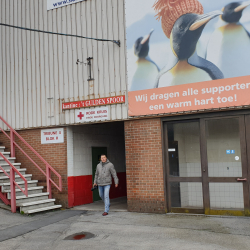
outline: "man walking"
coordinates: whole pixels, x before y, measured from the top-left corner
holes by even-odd
[[[112,185],[112,179],[111,175],[113,176],[116,188],[118,187],[118,183],[119,181],[113,164],[107,159],[106,155],[102,154],[104,155],[101,155],[101,162],[97,165],[94,182],[93,187],[94,187],[98,185],[99,194],[105,205],[105,210],[103,214],[101,215],[105,216],[108,215],[110,204],[109,194],[111,183]]]

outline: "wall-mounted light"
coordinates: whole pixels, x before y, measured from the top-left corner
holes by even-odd
[[[88,63],[87,61],[88,69],[88,73],[89,77],[87,81],[91,81],[95,79],[93,77],[92,79],[91,70],[91,59],[92,61],[93,57],[88,57],[87,59]]]
[[[82,62],[78,59],[77,59],[76,63],[77,65],[82,64],[84,64],[88,66],[88,77],[87,81],[91,81],[95,79],[91,77],[93,76],[92,75],[91,72],[92,74],[91,69],[91,61],[93,58],[94,57],[89,57],[88,56],[87,61],[86,63]]]

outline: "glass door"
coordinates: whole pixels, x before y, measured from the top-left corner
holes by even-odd
[[[201,162],[200,147],[200,128],[199,121],[189,121],[191,122],[167,123],[165,130],[167,132],[168,141],[166,158],[168,158],[167,170],[168,174],[168,182],[167,186],[168,194],[168,210],[172,212],[183,212],[204,213],[203,199],[202,182]]]
[[[250,144],[250,116],[242,116],[211,118],[203,118],[191,121],[177,122],[170,122],[164,123],[165,141],[166,177],[167,203],[167,208],[169,212],[178,212],[201,213],[217,215],[250,215],[249,210],[249,185],[250,173],[248,173],[248,162],[250,159]]]
[[[245,131],[245,125],[244,116],[239,117],[207,119],[205,120],[206,140],[205,145],[207,153],[207,165],[209,192],[208,196],[209,200],[209,209],[207,209],[206,213],[211,214],[221,214],[244,215],[249,204],[248,193],[247,168],[246,148]]]

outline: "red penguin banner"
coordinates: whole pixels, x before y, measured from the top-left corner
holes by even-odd
[[[164,114],[177,112],[221,108],[250,105],[250,1],[210,0],[212,1],[202,0],[126,0],[127,61],[128,79],[128,86],[129,116],[135,116],[157,114]]]

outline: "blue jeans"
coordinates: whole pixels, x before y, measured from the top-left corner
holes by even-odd
[[[109,213],[107,212],[109,212],[110,202],[109,196],[110,186],[112,185],[108,185],[104,186],[98,186],[99,194],[99,195],[104,202],[105,204],[105,212]]]

